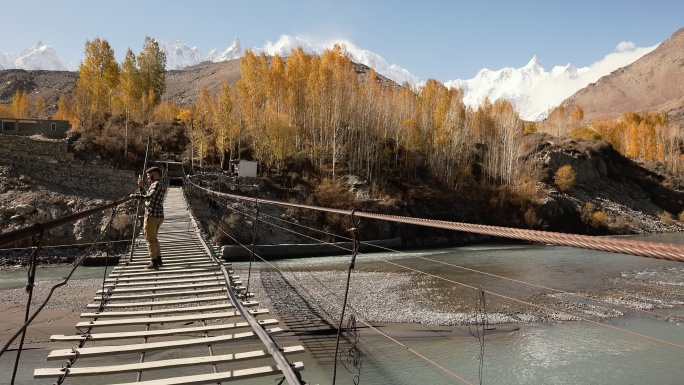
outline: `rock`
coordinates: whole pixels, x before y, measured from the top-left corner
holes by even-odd
[[[68,207],[72,207],[76,205],[76,201],[74,200],[70,200],[66,203]]]
[[[20,215],[32,213],[36,209],[35,206],[30,205],[26,204],[20,204],[14,207],[14,212]]]
[[[23,218],[23,216],[18,214],[14,215],[9,219],[12,220],[19,220]]]
[[[56,237],[61,237],[65,235],[67,229],[65,228],[67,227],[59,227],[50,230],[50,234]]]
[[[92,165],[96,165],[100,163],[101,159],[100,155],[96,156],[94,160],[91,163]]]
[[[5,206],[0,206],[0,216],[5,215],[7,212],[7,207]]]

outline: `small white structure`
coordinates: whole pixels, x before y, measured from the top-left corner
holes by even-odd
[[[240,160],[238,167],[238,176],[243,177],[250,177],[257,178],[257,162]]]

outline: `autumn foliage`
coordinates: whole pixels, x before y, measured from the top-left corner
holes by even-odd
[[[247,157],[259,161],[262,170],[282,170],[292,159],[304,160],[334,187],[339,175],[352,174],[365,180],[375,189],[391,179],[405,180],[428,177],[445,186],[463,191],[477,185],[496,186],[520,193],[537,184],[521,151],[524,136],[538,131],[579,140],[604,140],[629,158],[661,162],[671,171],[680,174],[684,171],[681,150],[683,143],[677,131],[669,125],[665,113],[626,113],[619,119],[597,119],[587,125],[581,107],[568,108],[560,106],[550,111],[546,122],[522,123],[511,102],[486,100],[475,109],[464,105],[462,92],[431,79],[418,88],[385,81],[372,70],[359,70],[343,47],[338,45],[320,55],[307,54],[300,48],[293,50],[287,58],[246,51],[240,62],[241,79],[234,85],[226,83],[212,90],[203,87],[192,103],[183,105],[162,98],[165,91],[165,56],[154,39],[147,37],[139,54],[129,49],[122,64],[115,62],[113,50],[106,40],[98,38],[85,43],[85,59],[79,67],[79,79],[73,94],[60,98],[56,119],[69,119],[80,134],[125,154],[132,143],[139,150],[145,136],[152,134],[157,149],[170,148],[171,143],[187,145],[186,155],[196,166],[216,165],[227,160]],[[45,113],[44,100],[30,100],[25,92],[17,92],[11,106],[0,106],[0,114],[12,117],[40,116]],[[568,166],[558,170],[553,181],[562,191],[572,188],[575,172]]]

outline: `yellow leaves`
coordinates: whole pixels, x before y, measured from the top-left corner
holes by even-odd
[[[178,105],[175,101],[167,100],[163,100],[160,104],[155,110],[154,114],[157,122],[166,123],[172,123],[177,117],[180,113],[180,109]]]
[[[12,113],[14,118],[30,118],[31,116],[30,101],[26,90],[22,91],[17,90],[14,94],[12,100]]]
[[[556,172],[554,176],[554,182],[561,191],[566,191],[573,187],[576,177],[576,175],[573,169],[570,165],[566,165],[559,168]]]
[[[177,119],[189,126],[192,118],[193,117],[192,112],[189,108],[182,108],[181,110],[180,108],[178,115],[177,114]]]

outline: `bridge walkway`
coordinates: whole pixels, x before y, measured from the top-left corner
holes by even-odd
[[[157,271],[144,268],[149,261],[144,240],[139,236],[131,261],[115,266],[81,317],[85,320],[76,324],[77,333],[72,335],[53,335],[50,340],[72,342],[83,347],[50,351],[48,361],[67,361],[67,368],[39,368],[34,371],[34,378],[70,378],[89,376],[99,384],[193,384],[216,383],[260,376],[282,375],[267,345],[261,345],[248,321],[236,308],[228,291],[239,292],[246,290],[239,278],[228,269],[228,282],[220,267],[206,250],[188,212],[181,188],[169,188],[165,203],[165,217],[159,236],[164,263]],[[245,300],[240,303],[270,336],[284,332],[277,319],[266,317],[270,310],[261,308],[257,301]],[[282,347],[283,353],[287,355],[303,352],[304,348],[299,345]],[[290,364],[296,371],[304,369],[301,361]],[[252,350],[256,342],[261,349]]]

